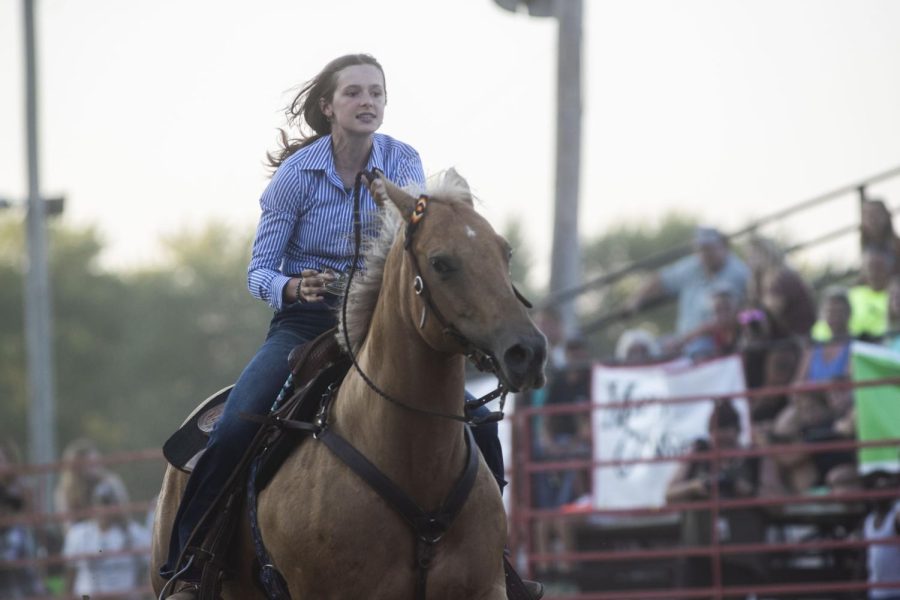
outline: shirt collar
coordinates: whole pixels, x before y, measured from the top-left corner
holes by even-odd
[[[301,170],[315,170],[334,171],[334,167],[333,158],[331,150],[331,135],[324,135],[306,148],[306,160],[301,160],[298,166]]]
[[[331,148],[331,135],[325,135],[308,146],[308,157],[298,165],[303,170],[322,170],[332,174],[336,173]],[[373,146],[366,167],[367,171],[376,168],[384,171],[384,137],[376,133],[373,137]]]
[[[385,168],[383,155],[384,156],[383,140],[382,136],[375,134],[377,135],[373,135],[373,145],[368,162],[367,163],[366,169],[370,171],[376,168],[384,172]]]

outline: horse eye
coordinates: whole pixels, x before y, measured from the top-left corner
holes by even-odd
[[[449,273],[453,270],[450,264],[444,259],[437,257],[430,259],[430,263],[433,269],[439,274],[443,275]]]

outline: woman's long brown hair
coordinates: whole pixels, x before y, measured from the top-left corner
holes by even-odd
[[[306,82],[285,111],[288,127],[280,130],[280,149],[273,152],[267,152],[267,161],[273,172],[290,156],[300,149],[331,133],[331,124],[320,109],[320,98],[330,102],[333,98],[336,88],[338,72],[349,66],[360,65],[372,65],[380,70],[384,78],[384,70],[375,58],[367,54],[349,54],[337,58],[328,63],[314,78]],[[299,133],[299,137],[291,137],[288,130],[295,126]]]

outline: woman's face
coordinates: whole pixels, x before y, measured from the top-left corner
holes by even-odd
[[[382,124],[386,101],[384,77],[379,69],[372,65],[350,65],[337,73],[335,91],[331,100],[322,99],[320,104],[323,114],[332,121],[332,133],[340,132],[352,135],[372,135]]]
[[[831,329],[843,333],[848,327],[850,316],[849,308],[843,300],[834,299],[830,299],[826,301],[823,312],[824,319]]]

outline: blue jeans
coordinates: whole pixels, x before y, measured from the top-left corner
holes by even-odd
[[[222,415],[211,435],[206,448],[191,474],[174,521],[166,564],[160,568],[160,576],[170,578],[176,571],[176,563],[193,531],[226,483],[261,425],[240,418],[240,413],[268,414],[290,371],[287,359],[291,349],[313,339],[335,325],[334,312],[324,304],[302,304],[297,303],[286,307],[272,318],[266,339],[238,379],[229,395]],[[474,437],[501,489],[505,485],[502,450],[497,433],[496,423],[473,428]],[[193,540],[202,540],[207,531],[200,529]],[[476,411],[476,416],[489,412],[485,406]]]
[[[240,418],[240,413],[267,414],[290,372],[287,358],[292,349],[313,339],[335,325],[334,312],[324,304],[304,304],[294,303],[277,312],[271,321],[266,339],[239,377],[229,395],[222,415],[210,436],[206,449],[191,474],[174,521],[167,563],[160,568],[161,576],[168,578],[174,574],[177,560],[193,531],[226,483],[261,425]],[[200,529],[194,540],[202,540],[206,532]]]

